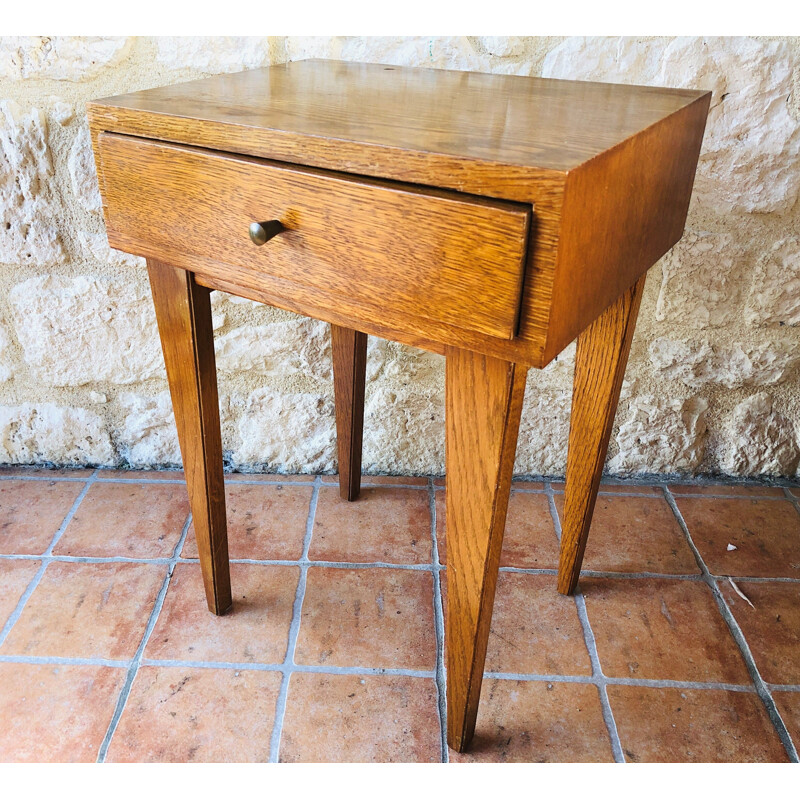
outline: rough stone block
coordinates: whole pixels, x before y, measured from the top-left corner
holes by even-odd
[[[754,272],[745,311],[745,319],[750,324],[763,327],[788,325],[793,326],[800,325],[800,240],[796,237],[788,237],[778,241],[759,261]]]
[[[86,277],[70,278],[47,275],[31,278],[15,286],[10,293],[17,336],[34,379],[40,383],[52,386],[77,386],[99,381],[127,384],[165,375],[152,302],[149,294],[132,283],[113,284],[109,281]]]
[[[728,423],[725,450],[722,460],[722,467],[727,473],[735,475],[764,475],[791,476],[795,474],[800,456],[796,432],[792,421],[773,409],[772,398],[765,392],[759,392],[737,405]]]
[[[34,404],[26,403],[21,405],[0,407],[0,463],[32,464],[46,462],[68,465],[79,464],[114,465],[117,461],[108,432],[102,419],[95,413],[82,408],[61,407],[51,403]]]
[[[567,450],[569,430],[569,417],[571,406],[571,391],[541,390],[534,382],[536,377],[531,370],[528,379],[520,426],[514,472],[518,474],[563,475],[566,467]]]
[[[122,394],[119,399],[121,405],[125,413],[124,425],[121,433],[122,455],[133,467],[181,465],[182,461],[169,392],[163,392],[153,397],[129,393]]]
[[[729,234],[687,231],[683,237],[661,261],[662,281],[656,308],[656,320],[669,322],[670,326],[697,329],[722,326],[732,319],[735,307],[740,298],[740,284],[737,266],[742,253]]]
[[[0,77],[22,79],[35,77],[59,80],[79,81],[93,79],[105,68],[118,64],[128,55],[132,41],[129,37],[47,36],[2,36],[0,40]]]
[[[102,212],[102,204],[91,143],[91,138],[88,128],[81,128],[73,143],[69,156],[68,165],[73,191],[80,204],[89,212]]]
[[[247,470],[260,469],[270,472],[317,472],[334,470],[336,462],[335,419],[333,402],[328,398],[313,394],[298,393],[278,394],[266,388],[255,391],[242,401],[232,397],[230,402],[232,413],[238,417],[237,427],[240,441],[231,454],[234,466]]]
[[[0,100],[0,263],[40,266],[53,266],[64,259],[64,250],[59,236],[57,223],[58,207],[48,188],[54,173],[47,138],[46,118],[42,111],[36,108],[23,111],[19,104],[10,100]]]
[[[651,362],[660,378],[678,380],[693,388],[699,388],[708,384],[718,384],[728,388],[776,384],[793,375],[800,361],[800,352],[792,346],[781,346],[772,342],[756,345],[736,343],[731,346],[713,346],[708,342],[686,342],[660,338],[651,342],[649,349]]]
[[[332,375],[329,326],[325,323],[302,317],[287,321],[276,322],[261,326],[245,325],[221,336],[215,342],[217,367],[220,371],[233,373],[252,372],[268,376],[286,376],[294,374],[302,374],[321,381],[331,381]]]
[[[800,171],[793,168],[800,154],[800,123],[790,115],[787,100],[792,88],[793,55],[788,42],[755,40],[747,37],[685,37],[644,40],[634,37],[570,37],[546,55],[542,76],[712,90],[712,102],[694,190],[699,202],[717,211],[771,212],[791,209],[800,191]]]
[[[444,393],[439,387],[427,388],[421,385],[381,380],[372,387],[365,404],[363,455],[363,470],[370,472],[396,472],[402,474],[441,474],[445,467],[445,416]]]
[[[707,401],[699,396],[686,399],[642,395],[632,399],[629,404],[628,419],[620,426],[616,441],[620,449],[609,465],[611,472],[630,473],[634,472],[659,473],[691,472],[699,466],[703,458],[705,447]]]
[[[12,369],[9,350],[10,340],[5,320],[0,317],[0,383],[7,381],[12,377]]]
[[[52,104],[48,110],[49,117],[58,124],[64,126],[68,125],[74,119],[75,113],[75,107],[71,104],[64,101],[60,98],[55,96],[51,96],[50,100]]]
[[[260,67],[269,64],[269,45],[267,37],[225,36],[174,36],[156,38],[158,61],[171,69],[188,69],[211,73],[233,72]]]
[[[84,231],[78,231],[78,239],[82,249],[86,256],[99,262],[117,267],[144,267],[146,263],[145,259],[110,247],[106,233],[92,233]]]

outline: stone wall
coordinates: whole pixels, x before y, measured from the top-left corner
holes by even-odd
[[[83,108],[90,99],[209,75],[311,57],[712,89],[712,106],[685,237],[649,274],[607,466],[611,472],[712,473],[755,476],[796,474],[800,452],[800,329],[800,39],[454,37],[450,38],[134,38],[8,37],[0,39],[0,463],[167,465],[180,459],[145,273],[140,259],[108,249]],[[214,292],[213,301],[225,452],[230,464],[241,470],[314,471],[336,468],[331,370],[327,325]],[[441,473],[444,467],[444,386],[442,357],[370,338],[364,453],[365,470],[403,473]],[[560,474],[564,471],[574,345],[546,369],[530,373],[516,467],[518,473]]]

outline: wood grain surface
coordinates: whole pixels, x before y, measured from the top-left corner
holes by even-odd
[[[558,582],[558,591],[564,594],[572,594],[577,585],[600,481],[605,460],[646,277],[642,277],[578,337],[569,438]]]
[[[448,744],[462,752],[474,733],[528,365],[543,367],[579,334],[570,434],[558,589],[569,594],[576,586],[647,269],[682,235],[710,99],[708,92],[338,62],[302,61],[108,98],[89,104],[90,128],[111,246],[147,257],[197,533],[209,607],[219,614],[230,605],[221,451],[208,286],[331,322],[341,495],[353,500],[359,490],[367,332],[446,354],[447,568],[446,632]],[[286,229],[260,249],[248,241],[248,225],[278,218]]]
[[[99,143],[104,176],[106,217],[110,244],[175,264],[177,259],[198,255],[291,281],[313,290],[321,303],[338,307],[341,297],[370,308],[390,306],[397,312],[509,339],[514,336],[518,315],[531,208],[516,204],[351,177],[110,134],[100,134]],[[247,234],[250,223],[278,219],[286,229],[263,246],[255,246]]]
[[[304,60],[95,100],[90,106],[91,115],[105,115],[104,128],[276,159],[365,174],[381,165],[405,172],[420,158],[426,175],[436,186],[440,175],[458,173],[457,162],[478,163],[499,172],[510,166],[534,171],[551,170],[566,172],[665,118],[704,94],[700,91],[539,78],[332,61]],[[405,180],[397,174],[381,176]]]
[[[197,281],[219,289],[239,284],[247,296],[339,324],[441,352],[446,344],[463,347],[514,362],[542,368],[681,237],[710,97],[709,92],[334,62],[302,61],[93,101],[88,108],[101,186],[107,186],[97,144],[103,130],[334,170],[523,203],[534,208],[515,336],[508,339],[506,319],[459,329],[457,321],[427,318],[380,301],[371,306],[368,298],[346,298],[340,304],[321,303],[315,289],[285,276],[248,274],[247,268],[226,262],[219,253],[194,260]],[[152,255],[191,270],[190,256],[160,252]],[[119,249],[140,247],[140,241],[116,234]]]
[[[215,614],[224,614],[232,605],[228,552],[221,438],[211,311],[209,291],[195,284],[191,273],[148,259],[148,271],[182,456],[208,607]]]
[[[551,301],[552,307],[544,361],[550,361],[625,291],[680,239],[684,228],[710,99],[707,95],[662,121],[569,173],[566,186]]]
[[[446,353],[447,601],[446,628],[447,695],[447,736],[449,746],[459,752],[467,747],[474,733],[508,503],[527,369],[521,366],[462,350],[448,349]]]
[[[367,346],[367,335],[357,331],[331,324],[332,363],[333,367],[340,496],[349,501],[356,500],[360,492]]]

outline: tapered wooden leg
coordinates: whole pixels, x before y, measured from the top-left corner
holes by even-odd
[[[447,716],[448,744],[455,750],[464,751],[474,733],[512,475],[527,368],[467,351],[451,349],[446,352],[447,593],[446,640],[447,662]]]
[[[179,439],[208,606],[214,614],[223,614],[232,607],[227,537],[221,437],[209,290],[196,284],[191,273],[148,259],[148,270]]]
[[[645,281],[643,277],[578,337],[567,463],[564,510],[557,591],[572,595],[577,585],[600,480],[606,456]]]
[[[344,499],[353,501],[359,496],[361,477],[362,447],[367,341],[367,335],[357,331],[331,324],[331,331],[338,455],[340,496]]]

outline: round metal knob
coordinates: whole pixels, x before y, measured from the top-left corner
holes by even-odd
[[[283,230],[283,226],[279,220],[271,220],[264,222],[254,222],[249,225],[249,235],[251,240],[255,245],[260,246],[264,244]]]

